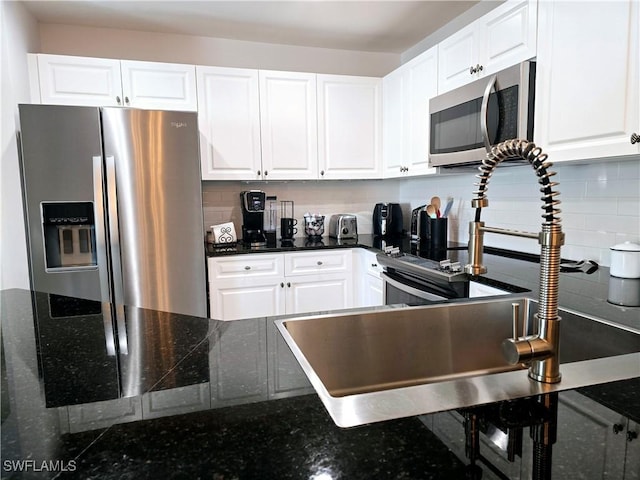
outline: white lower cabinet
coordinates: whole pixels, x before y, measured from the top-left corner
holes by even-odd
[[[383,268],[377,261],[376,252],[369,250],[359,248],[354,250],[354,263],[355,267],[354,272],[354,277],[358,279],[358,284],[356,289],[357,293],[355,297],[357,302],[354,306],[361,307],[379,306],[384,304],[384,297],[383,282],[381,275]]]
[[[348,250],[320,251],[316,250],[311,252],[263,254],[248,254],[231,256],[213,257],[208,260],[209,278],[210,311],[211,317],[220,320],[233,320],[296,313],[301,313],[349,308],[353,306],[352,252]]]

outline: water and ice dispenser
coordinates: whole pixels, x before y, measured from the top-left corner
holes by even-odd
[[[42,202],[41,209],[44,237],[46,271],[65,270],[92,267],[97,267],[94,208],[92,202],[54,202],[50,203]]]

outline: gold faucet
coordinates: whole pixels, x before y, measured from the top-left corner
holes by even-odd
[[[552,189],[559,184],[550,180],[556,173],[548,170],[553,164],[547,161],[547,155],[532,142],[517,139],[503,142],[493,147],[487,154],[480,167],[479,181],[471,204],[475,211],[475,220],[469,223],[469,263],[465,267],[466,274],[475,275],[486,273],[487,269],[482,263],[484,232],[538,239],[541,246],[540,263],[538,312],[535,316],[537,320],[537,334],[515,338],[505,339],[502,344],[503,354],[510,364],[529,363],[529,377],[534,380],[546,383],[556,383],[560,381],[559,358],[560,318],[558,314],[558,286],[561,257],[560,249],[564,242],[564,235],[561,229],[558,206],[561,201],[556,197],[560,194]],[[480,221],[481,209],[488,206],[486,195],[487,187],[494,170],[501,161],[511,159],[523,159],[528,161],[535,170],[541,187],[543,206],[543,215],[542,232],[532,233],[506,229],[489,227]]]

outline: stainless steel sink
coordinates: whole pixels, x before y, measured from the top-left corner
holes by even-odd
[[[488,302],[476,304],[453,304],[444,308],[435,307],[402,309],[299,321],[284,321],[284,327],[332,396],[341,396],[441,381],[457,377],[479,375],[517,369],[523,367],[508,365],[501,354],[501,342],[512,335],[511,302]],[[523,305],[525,300],[517,300]]]
[[[625,367],[610,365],[614,370],[604,381],[618,380],[621,375],[640,376],[640,352],[640,331],[621,328],[601,320],[565,310],[559,312],[562,319],[560,364],[597,362],[592,366],[583,365],[589,371],[578,380],[572,372],[568,381],[562,369],[563,381],[555,386],[528,381],[526,372],[514,371],[524,369],[525,365],[509,366],[502,356],[501,342],[512,335],[512,303],[517,302],[531,329],[537,302],[525,297],[509,298],[495,299],[419,307],[396,308],[353,314],[330,315],[280,320],[275,323],[330,412],[334,411],[341,419],[333,418],[338,425],[347,426],[364,422],[423,413],[419,408],[435,411],[530,395],[537,392],[559,390],[603,382],[593,374],[610,368],[598,364],[599,360],[627,354],[635,355]],[[370,410],[369,414],[348,411],[361,404]],[[403,404],[415,395],[411,408],[401,408],[394,404]],[[436,397],[421,399],[418,392]],[[380,408],[388,413],[380,415]]]

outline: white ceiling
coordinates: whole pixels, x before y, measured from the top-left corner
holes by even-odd
[[[40,23],[65,24],[203,36],[270,43],[376,52],[400,53],[406,50],[479,2],[479,0],[417,0],[339,1],[319,0],[285,1],[191,1],[117,0],[29,1],[23,3]]]

